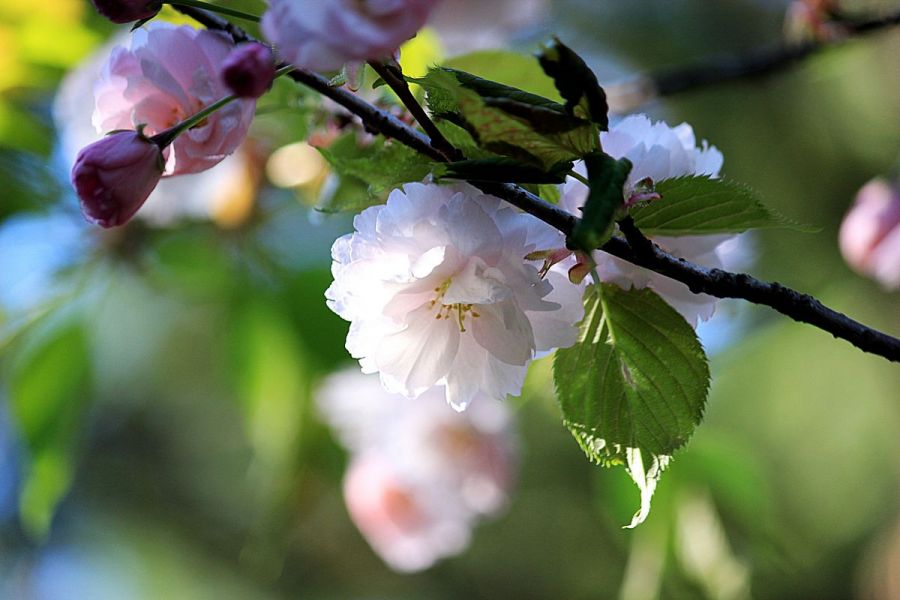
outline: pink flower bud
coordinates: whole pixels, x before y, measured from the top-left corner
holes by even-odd
[[[841,251],[848,264],[859,273],[874,278],[886,288],[892,290],[900,289],[900,187],[883,179],[873,179],[859,190],[854,204],[845,217],[839,232],[839,242]]]
[[[162,152],[159,147],[139,132],[133,131],[121,131],[112,134],[82,149],[77,156],[71,175],[71,180],[80,199],[83,214],[90,221],[106,228],[122,225],[128,221],[140,208],[154,189],[161,178],[164,166]]]
[[[127,23],[150,18],[154,16],[161,8],[162,4],[160,0],[92,0],[93,3],[98,13],[115,23]]]
[[[221,76],[224,83],[236,96],[244,98],[259,98],[270,88],[276,72],[273,54],[269,48],[259,43],[246,43],[238,46],[231,52],[222,64]]]

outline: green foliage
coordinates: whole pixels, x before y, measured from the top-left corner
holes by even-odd
[[[628,527],[635,527],[647,517],[655,487],[673,452],[687,441],[702,418],[710,377],[706,357],[693,329],[676,311],[651,290],[624,290],[611,283],[590,286],[585,295],[585,313],[580,341],[573,346],[557,352],[554,367],[554,381],[564,421],[590,459],[603,465],[623,464],[641,491],[641,506]]]
[[[599,125],[602,131],[608,130],[608,106],[605,92],[599,84],[595,75],[580,56],[554,37],[552,42],[547,46],[542,47],[538,60],[545,73],[552,78],[561,96],[566,100],[565,107],[569,114],[587,119]]]
[[[598,247],[608,240],[613,230],[615,215],[624,204],[623,188],[632,167],[631,161],[624,159],[615,159],[602,152],[587,154],[584,159],[590,184],[590,191],[585,205],[582,209],[582,218],[571,233],[571,241],[576,247],[589,252]]]
[[[633,208],[630,213],[640,230],[648,235],[695,235],[742,232],[754,228],[789,227],[802,230],[810,230],[811,228],[795,224],[762,203],[758,193],[746,185],[722,179],[713,179],[706,175],[681,177],[663,180],[656,184],[655,190],[661,195],[661,199]]]
[[[9,394],[13,416],[28,452],[29,460],[20,499],[20,514],[24,528],[34,538],[43,538],[48,532],[55,508],[69,487],[73,474],[75,444],[90,390],[90,360],[85,332],[80,324],[69,321],[53,323],[12,361],[8,379]]]
[[[407,182],[421,181],[431,172],[436,164],[404,145],[379,136],[369,145],[360,147],[355,132],[349,132],[338,138],[329,148],[319,148],[320,152],[342,178],[361,182],[367,187],[368,195],[354,194],[335,194],[317,209],[326,212],[360,211],[369,206],[383,203],[389,192]]]
[[[538,63],[531,57],[519,53],[502,50],[483,50],[453,57],[444,62],[444,66],[476,75],[481,78],[526,91],[558,102],[562,100],[557,91],[553,81],[544,72]]]
[[[594,123],[568,115],[563,106],[551,100],[516,88],[485,80],[465,72],[444,68],[434,68],[425,77],[413,80],[425,88],[430,109],[436,117],[446,119],[464,128],[480,148],[549,171],[560,167],[560,163],[569,163],[598,148],[598,130]]]

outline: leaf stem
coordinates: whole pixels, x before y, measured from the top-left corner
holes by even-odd
[[[580,174],[573,170],[569,170],[566,174],[571,177],[577,180],[590,188],[590,183],[588,179],[584,176]]]
[[[201,0],[175,0],[166,3],[172,5],[176,9],[180,6],[200,8],[206,10],[226,15],[257,23],[260,22],[260,17],[255,15],[234,9],[232,9]]]

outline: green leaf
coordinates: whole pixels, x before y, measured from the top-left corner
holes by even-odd
[[[20,498],[20,514],[25,530],[36,539],[43,538],[48,532],[55,508],[71,484],[77,433],[87,406],[90,386],[90,363],[86,336],[80,323],[66,321],[50,323],[49,329],[34,333],[37,337],[27,339],[33,343],[13,359],[9,375],[9,394],[13,416],[29,453],[29,459]]]
[[[553,167],[549,172],[510,158],[502,157],[476,159],[457,161],[446,165],[436,171],[439,176],[444,177],[477,181],[520,183],[550,183],[559,184],[565,181],[566,174],[572,167],[572,162],[562,163]]]
[[[598,127],[588,121],[567,115],[563,106],[553,101],[519,89],[482,79],[462,71],[440,68],[431,70],[425,77],[412,80],[425,87],[430,110],[436,117],[446,119],[465,129],[481,149],[547,170],[561,163],[573,161],[599,148]]]
[[[666,179],[656,183],[655,190],[661,195],[661,199],[632,209],[630,213],[639,229],[647,235],[667,235],[671,236],[737,233],[756,228],[786,227],[806,231],[815,229],[792,222],[763,204],[757,192],[741,183],[701,175]]]
[[[361,201],[357,195],[345,197],[335,194],[327,204],[317,207],[324,212],[357,211],[369,206],[382,203],[389,192],[405,183],[423,180],[437,164],[402,144],[378,136],[369,146],[359,146],[354,132],[350,132],[340,137],[329,148],[319,148],[320,152],[342,178],[350,178],[363,182],[368,188],[368,201]]]
[[[551,78],[547,77],[534,57],[503,50],[483,50],[453,57],[444,62],[444,66],[460,71],[471,73],[485,80],[492,80],[498,83],[538,95],[557,102],[562,101]]]
[[[694,331],[682,316],[650,289],[624,290],[611,283],[590,286],[585,294],[585,312],[580,340],[572,347],[557,351],[554,366],[554,380],[564,422],[590,459],[605,466],[623,464],[641,491],[641,506],[628,527],[634,527],[646,519],[655,487],[673,452],[685,444],[701,420],[709,386],[709,372],[706,357]]]
[[[632,167],[631,162],[627,159],[615,159],[601,152],[595,152],[584,157],[591,189],[582,211],[582,217],[571,234],[571,241],[574,246],[585,251],[590,251],[598,247],[608,240],[613,230],[616,213],[624,204],[623,188]]]
[[[599,125],[602,131],[608,130],[608,105],[606,95],[593,72],[579,55],[563,44],[559,39],[554,37],[550,45],[542,47],[538,60],[545,73],[552,78],[560,94],[566,101],[565,108],[569,114],[586,118]]]

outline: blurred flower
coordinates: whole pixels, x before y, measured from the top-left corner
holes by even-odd
[[[122,225],[128,221],[144,203],[161,178],[164,165],[163,154],[158,146],[140,132],[122,131],[113,133],[86,147],[79,153],[71,173],[71,179],[81,202],[82,212],[88,220],[106,228]]]
[[[379,372],[385,389],[414,398],[437,383],[445,387],[447,401],[460,411],[480,392],[495,400],[520,392],[529,361],[539,352],[570,345],[577,339],[577,324],[583,312],[579,293],[558,274],[545,278],[524,257],[536,249],[563,245],[562,234],[532,216],[521,213],[468,185],[445,186],[413,183],[391,193],[385,205],[368,208],[354,219],[355,233],[338,238],[332,249],[334,280],[326,295],[330,309],[352,323],[346,345],[366,373]]]
[[[262,29],[267,39],[277,46],[280,57],[298,67],[316,70],[337,70],[346,62],[387,59],[402,43],[412,37],[424,24],[437,0],[335,0],[324,2],[317,0],[272,0],[262,20]]]
[[[646,178],[656,182],[664,179],[688,175],[708,175],[717,178],[723,162],[722,152],[704,142],[698,148],[693,130],[686,122],[673,128],[662,122],[653,123],[645,115],[633,115],[611,125],[609,131],[600,134],[603,150],[615,158],[627,158],[632,162],[633,168],[626,182],[625,197],[631,196],[637,183]],[[602,281],[614,283],[622,287],[651,288],[659,294],[696,328],[699,320],[707,320],[713,315],[716,298],[702,294],[695,294],[684,284],[599,251],[594,253],[597,273]],[[706,267],[724,268],[723,257],[727,246],[722,244],[735,237],[731,235],[705,235],[707,236],[654,237],[653,241],[669,253]],[[576,215],[587,200],[588,187],[573,179],[569,179],[564,186],[560,205]],[[583,165],[579,164],[575,169],[583,174]]]
[[[223,33],[155,22],[146,29],[138,29],[133,34],[129,45],[114,48],[95,88],[96,102],[93,121],[99,132],[106,132],[118,129],[133,129],[140,125],[146,125],[146,134],[154,135],[175,125],[229,94],[220,79],[218,69],[233,47],[230,38]],[[171,146],[164,175],[174,175],[200,172],[213,166],[235,150],[245,137],[255,111],[255,100],[239,99],[227,105],[178,137]]]
[[[351,453],[351,461],[345,476],[344,493],[350,515],[372,547],[392,568],[402,571],[422,570],[440,559],[460,552],[468,545],[472,529],[480,516],[495,514],[504,506],[514,478],[515,446],[511,418],[505,405],[485,399],[476,403],[465,413],[457,413],[439,401],[442,391],[434,387],[416,401],[384,391],[377,379],[346,370],[329,378],[318,397],[319,410]]]
[[[256,158],[253,152],[244,152],[245,143],[235,153],[210,169],[202,172],[162,180],[135,217],[153,226],[170,226],[187,218],[222,220],[222,215],[228,215],[227,224],[235,223],[235,211],[245,214],[252,207],[260,177],[254,165]],[[121,35],[95,53],[75,69],[68,73],[59,87],[53,105],[53,119],[58,132],[60,158],[66,171],[70,171],[80,149],[101,138],[91,121],[91,113],[94,109],[93,86],[105,66],[106,60],[114,47],[127,42],[127,35]]]
[[[453,55],[476,50],[501,48],[507,45],[514,34],[528,27],[541,23],[547,16],[549,0],[495,0],[487,3],[482,0],[444,0],[435,10],[430,22],[448,53]]]
[[[839,8],[837,0],[793,0],[789,5],[785,15],[784,28],[785,39],[790,43],[797,44],[811,42],[828,42],[837,39],[846,34],[846,28],[834,18]]]
[[[127,23],[151,18],[157,14],[161,8],[162,4],[161,0],[91,0],[98,13],[115,23]]]
[[[247,98],[260,98],[271,86],[276,73],[274,57],[270,49],[262,44],[254,43],[239,44],[229,55],[221,66],[222,80],[230,91],[238,97]]]
[[[900,184],[890,182],[876,177],[859,190],[853,205],[845,217],[839,231],[839,242],[842,254],[849,265],[859,273],[873,278],[888,290],[900,290]]]

